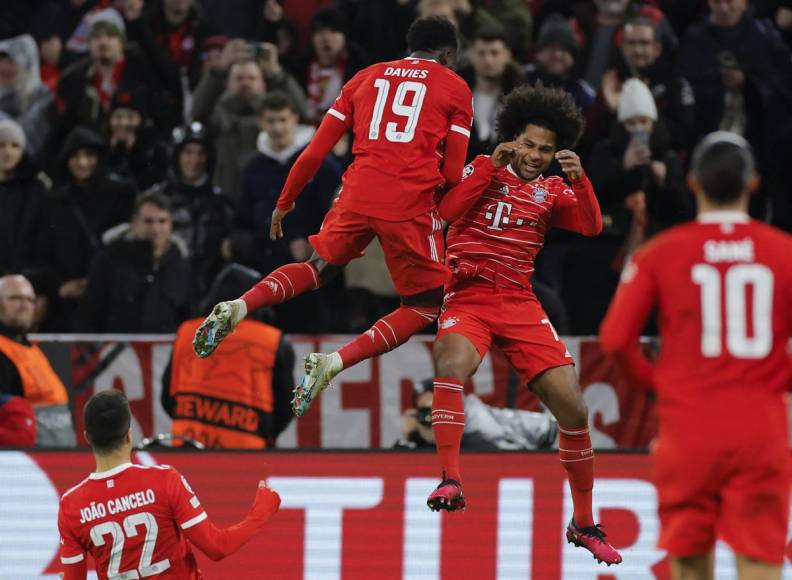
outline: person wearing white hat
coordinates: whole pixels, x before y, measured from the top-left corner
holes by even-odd
[[[0,230],[3,234],[0,238],[0,272],[18,271],[31,264],[36,252],[35,240],[37,240],[36,232],[40,225],[41,215],[46,187],[33,163],[25,153],[26,137],[21,125],[10,119],[2,119],[0,123]]]

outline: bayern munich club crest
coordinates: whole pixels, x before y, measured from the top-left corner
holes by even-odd
[[[464,167],[462,177],[464,179],[468,177],[474,172],[474,168],[472,164],[469,164]]]
[[[542,203],[546,201],[549,192],[545,189],[540,187],[533,188],[532,196],[533,200],[538,203]]]
[[[439,323],[439,327],[442,329],[446,329],[451,327],[457,324],[458,320],[458,318],[452,316],[444,319]]]

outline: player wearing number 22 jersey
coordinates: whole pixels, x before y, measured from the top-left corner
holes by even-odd
[[[458,41],[455,28],[446,18],[429,17],[417,19],[406,34],[411,55],[399,60],[375,64],[358,73],[346,83],[334,105],[330,108],[311,142],[292,167],[273,213],[270,238],[282,237],[281,221],[292,209],[301,191],[339,139],[350,129],[354,135],[352,146],[354,160],[343,176],[341,192],[317,234],[308,238],[315,252],[307,262],[283,266],[274,271],[238,300],[220,303],[197,331],[193,345],[198,356],[209,356],[228,332],[251,310],[287,301],[306,291],[316,289],[362,252],[375,237],[379,240],[393,282],[403,306],[376,322],[370,330],[332,354],[312,353],[305,358],[306,376],[294,391],[293,408],[298,417],[306,411],[314,397],[326,388],[337,373],[366,359],[390,351],[435,320],[442,302],[443,286],[450,276],[444,261],[443,224],[436,211],[435,197],[460,181],[472,122],[472,95],[464,80],[448,68],[456,53]]]
[[[675,558],[693,558],[711,553],[716,536],[726,541],[739,556],[777,566],[777,570],[748,578],[780,578],[788,523],[790,482],[786,398],[792,376],[787,346],[792,328],[792,237],[768,225],[750,219],[745,212],[754,166],[744,139],[721,131],[706,138],[694,153],[691,183],[699,201],[698,220],[670,229],[639,250],[625,268],[620,286],[601,329],[601,346],[616,357],[638,385],[656,389],[659,435],[653,448],[662,532],[659,543]],[[638,350],[638,338],[650,314],[656,307],[662,350],[654,366]]]
[[[170,466],[151,466],[135,465],[130,462],[131,443],[128,402],[121,392],[110,390],[94,395],[85,406],[86,429],[97,457],[97,470],[61,497],[58,522],[61,537],[60,560],[64,567],[64,580],[85,580],[87,572],[86,554],[93,556],[99,579],[118,579],[153,578],[191,580],[202,578],[189,544],[195,546],[214,560],[219,560],[233,553],[253,537],[268,519],[278,510],[280,499],[276,493],[260,483],[253,507],[245,520],[230,528],[219,529],[214,526],[186,479]]]

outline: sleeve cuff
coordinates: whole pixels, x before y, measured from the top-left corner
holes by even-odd
[[[85,554],[81,553],[74,556],[67,557],[62,555],[60,559],[62,564],[73,564],[78,563],[84,560],[84,555]]]

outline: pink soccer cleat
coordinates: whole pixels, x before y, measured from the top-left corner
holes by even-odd
[[[430,495],[427,500],[428,507],[433,511],[439,511],[443,509],[450,512],[465,509],[465,500],[461,483],[452,479],[445,478]]]
[[[608,565],[622,563],[622,556],[610,545],[605,540],[606,534],[602,531],[600,523],[590,527],[581,528],[576,525],[573,517],[567,528],[566,535],[567,541],[578,547],[584,547],[592,553],[594,558],[600,563],[604,562]]]

